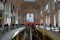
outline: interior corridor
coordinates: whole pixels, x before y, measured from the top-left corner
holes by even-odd
[[[60,40],[60,0],[0,0],[0,40]]]

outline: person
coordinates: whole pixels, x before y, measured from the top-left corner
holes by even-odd
[[[31,25],[32,27],[32,34],[35,35],[36,34],[36,30],[33,24]]]
[[[35,28],[34,24],[31,25],[32,29],[32,39],[35,40],[39,40],[39,37],[37,37],[37,32]]]
[[[56,27],[58,27],[58,24],[56,24]]]
[[[41,23],[40,28],[44,28],[43,23],[42,25]]]
[[[2,24],[0,24],[0,29],[2,26]]]
[[[26,30],[28,34],[30,31],[30,24],[28,24],[27,26],[26,24]]]
[[[50,24],[50,30],[52,30],[52,24]]]

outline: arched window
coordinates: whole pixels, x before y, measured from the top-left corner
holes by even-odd
[[[56,2],[56,0],[53,1]]]
[[[29,22],[34,22],[34,15],[31,13],[32,14],[28,13],[27,16],[26,20]]]

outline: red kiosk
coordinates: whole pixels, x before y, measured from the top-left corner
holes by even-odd
[[[26,26],[28,26],[31,25],[29,26],[34,25],[39,25],[41,23],[37,22],[29,22],[25,21],[24,24]]]

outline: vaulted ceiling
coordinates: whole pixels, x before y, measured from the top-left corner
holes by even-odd
[[[49,1],[47,0],[36,0],[36,2],[24,2],[24,0],[11,0],[12,4],[14,4],[15,8],[14,9],[15,11],[18,10],[20,11],[20,9],[32,8],[40,9]]]

